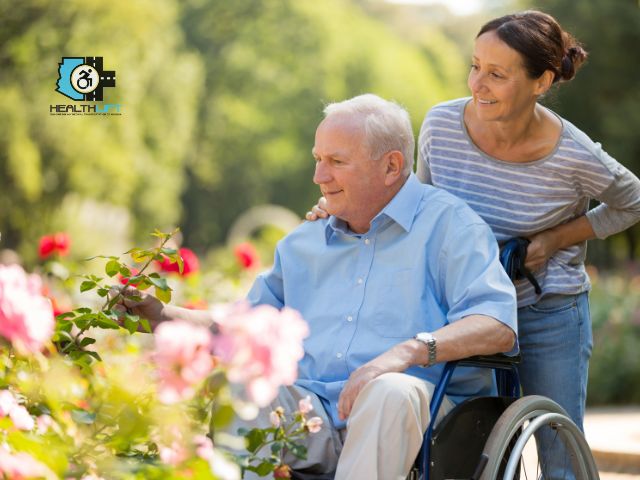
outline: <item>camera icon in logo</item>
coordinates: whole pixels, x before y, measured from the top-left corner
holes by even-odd
[[[64,95],[73,100],[79,101],[83,100],[88,101],[103,101],[103,88],[108,87],[115,87],[115,71],[103,71],[103,57],[63,57],[58,69],[59,75],[56,91]]]

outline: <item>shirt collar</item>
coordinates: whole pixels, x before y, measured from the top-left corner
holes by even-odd
[[[407,232],[409,232],[413,223],[417,209],[422,198],[422,184],[412,172],[401,188],[386,206],[375,216],[371,222],[371,231],[375,231],[388,219],[395,222]],[[338,218],[330,216],[325,228],[325,237],[327,245],[334,234],[339,232],[347,235],[354,236],[355,234],[349,230],[346,222]]]

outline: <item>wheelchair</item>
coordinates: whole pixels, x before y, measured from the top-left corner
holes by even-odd
[[[443,480],[460,479],[483,480],[511,480],[547,478],[546,467],[536,453],[534,435],[545,429],[553,434],[552,448],[564,448],[570,464],[565,466],[562,476],[579,480],[599,480],[598,470],[584,435],[558,404],[545,397],[535,395],[520,397],[517,367],[519,356],[511,357],[499,354],[490,356],[479,356],[447,363],[436,387],[430,405],[431,422],[426,432],[419,456],[407,480]],[[490,368],[494,371],[499,396],[472,398],[456,406],[434,426],[447,388],[455,369],[462,366]]]

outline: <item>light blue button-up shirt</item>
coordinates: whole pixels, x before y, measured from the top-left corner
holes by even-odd
[[[344,221],[334,218],[304,223],[278,243],[272,270],[258,276],[248,296],[252,305],[269,304],[279,308],[286,306],[298,310],[309,324],[310,334],[304,343],[305,357],[299,362],[299,378],[296,383],[319,396],[337,428],[345,427],[345,422],[338,419],[337,404],[340,393],[350,374],[360,366],[419,332],[431,332],[471,314],[481,314],[493,317],[517,332],[515,290],[499,262],[497,242],[488,226],[464,203],[449,193],[421,183],[412,174],[398,193],[372,221],[370,230],[364,234],[352,233]],[[485,369],[457,368],[447,393],[455,403],[470,396],[490,394],[493,390],[492,373]],[[439,364],[429,368],[411,367],[406,373],[436,384],[444,365]]]

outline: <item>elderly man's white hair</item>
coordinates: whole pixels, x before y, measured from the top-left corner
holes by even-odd
[[[335,115],[354,115],[363,117],[362,122],[364,130],[365,142],[372,159],[379,159],[387,152],[397,150],[404,155],[404,167],[403,172],[407,177],[412,170],[413,166],[415,143],[409,113],[397,103],[385,100],[375,94],[364,94],[341,102],[328,104],[324,110],[325,118]]]

